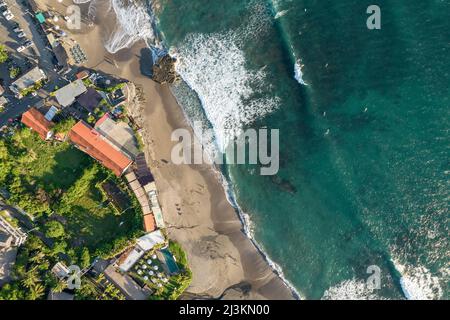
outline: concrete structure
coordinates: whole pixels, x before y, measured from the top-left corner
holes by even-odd
[[[112,119],[107,112],[101,119],[99,119],[95,125],[96,130],[106,137],[111,144],[116,148],[122,152],[126,153],[130,158],[135,159],[139,152],[137,145],[137,141],[134,135],[134,131],[129,125],[124,122],[117,122]]]
[[[24,243],[27,238],[27,235],[20,228],[12,226],[1,214],[0,217],[0,249],[6,249],[12,247],[18,247]]]
[[[76,98],[87,91],[87,89],[81,79],[78,79],[61,88],[55,92],[55,96],[59,104],[63,107],[67,107],[73,104],[74,103]]]

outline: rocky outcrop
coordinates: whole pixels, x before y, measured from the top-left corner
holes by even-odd
[[[161,84],[169,83],[173,83],[179,79],[179,77],[175,69],[175,65],[176,59],[169,56],[170,55],[165,55],[158,60],[153,66],[152,71],[152,79],[157,82]]]

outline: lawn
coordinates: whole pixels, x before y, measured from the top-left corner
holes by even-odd
[[[33,132],[28,129],[20,129],[11,137],[4,137],[0,139],[0,186],[8,190],[11,194],[10,202],[18,205],[28,212],[44,222],[52,219],[52,213],[64,217],[65,241],[72,246],[85,246],[92,252],[98,249],[103,253],[125,241],[142,229],[139,209],[133,206],[122,212],[118,212],[106,197],[100,190],[101,183],[106,180],[120,182],[111,172],[67,142],[44,142]],[[124,194],[129,196],[129,190],[123,190]]]
[[[141,212],[136,200],[124,186],[123,182],[94,160],[67,142],[43,142],[38,135],[26,128],[18,129],[12,136],[0,136],[0,187],[8,191],[11,196],[7,201],[11,204],[17,205],[35,217],[35,223],[39,230],[48,237],[53,239],[54,243],[51,248],[46,246],[35,236],[31,236],[19,250],[19,258],[15,267],[16,281],[4,288],[0,288],[0,297],[40,299],[46,296],[50,289],[59,286],[49,270],[56,262],[61,260],[61,252],[67,265],[75,264],[84,267],[88,266],[96,256],[110,256],[122,249],[133,239],[142,234]],[[117,184],[132,205],[125,210],[120,212],[112,205],[100,188],[102,183],[107,180]]]

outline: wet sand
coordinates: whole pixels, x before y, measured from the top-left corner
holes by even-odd
[[[68,34],[76,40],[86,53],[89,60],[86,66],[131,81],[143,94],[145,103],[129,103],[130,112],[142,128],[140,132],[143,138],[148,162],[156,181],[160,196],[160,200],[169,237],[180,243],[187,254],[190,267],[193,273],[193,280],[191,285],[183,296],[185,299],[208,298],[243,299],[293,299],[292,293],[269,265],[263,256],[243,232],[243,226],[238,214],[228,201],[219,176],[211,165],[176,165],[171,163],[170,158],[171,151],[175,142],[171,142],[171,133],[178,128],[185,128],[191,131],[180,107],[171,92],[169,86],[157,84],[144,74],[150,67],[143,40],[131,48],[122,50],[114,55],[107,53],[102,42],[106,33],[113,29],[114,17],[103,10],[102,17],[97,17],[96,25],[90,26],[83,24],[81,32]],[[67,0],[54,8],[61,11],[71,1]],[[129,85],[130,90],[134,90],[134,85]]]

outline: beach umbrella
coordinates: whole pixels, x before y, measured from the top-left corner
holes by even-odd
[[[156,259],[157,258],[156,254],[153,254],[152,257],[152,259]]]
[[[147,262],[149,265],[152,264],[152,260],[150,259],[148,259]]]
[[[143,264],[145,265],[142,265],[143,270],[144,269],[147,269],[147,265]]]
[[[143,278],[146,282],[149,278],[147,276],[144,276]]]
[[[153,268],[155,271],[159,269],[158,266],[155,265]]]
[[[141,274],[142,276],[143,272],[142,270],[138,270],[137,272],[140,276]]]
[[[154,273],[151,269],[149,272],[150,275],[154,275]]]

